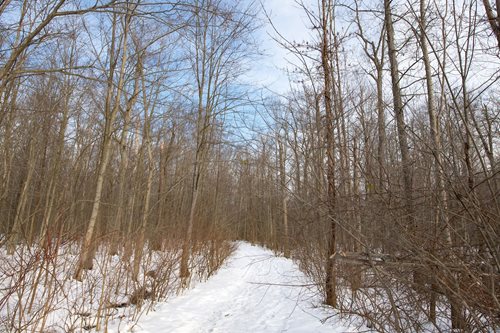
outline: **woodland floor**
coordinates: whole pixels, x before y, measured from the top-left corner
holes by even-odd
[[[109,331],[146,333],[165,332],[191,333],[206,332],[252,332],[256,333],[287,332],[330,332],[358,332],[354,329],[342,325],[331,310],[318,306],[320,299],[317,289],[303,274],[292,260],[275,256],[271,251],[245,243],[239,243],[238,248],[219,271],[207,281],[199,284],[165,303],[158,304],[154,311],[142,317],[137,324],[114,323]]]

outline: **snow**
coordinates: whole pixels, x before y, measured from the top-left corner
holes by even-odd
[[[107,320],[118,318],[132,318],[137,313],[144,310],[135,306],[117,307],[112,304],[126,304],[135,290],[143,286],[149,287],[150,280],[145,273],[153,270],[163,277],[157,285],[157,298],[164,299],[173,296],[178,288],[177,272],[178,250],[174,247],[164,251],[147,251],[146,245],[138,281],[132,281],[130,274],[131,261],[116,255],[110,256],[105,246],[98,248],[94,262],[94,269],[84,272],[83,282],[72,279],[72,274],[75,270],[80,248],[80,244],[69,242],[45,249],[35,245],[31,247],[19,245],[13,255],[8,255],[5,248],[0,248],[0,332],[48,332],[52,333],[67,332],[88,332],[99,324],[103,328]],[[192,261],[196,274],[200,274],[198,262],[202,259],[199,255],[193,255]]]
[[[158,304],[154,311],[140,318],[138,322],[131,324],[117,323],[107,331],[145,333],[168,332],[184,333],[219,332],[267,332],[288,332],[292,333],[307,332],[356,332],[351,328],[345,327],[336,319],[333,310],[317,306],[321,301],[317,287],[309,281],[292,260],[276,256],[270,251],[260,247],[240,242],[237,249],[222,268],[206,282],[200,283],[193,288],[163,304]]]

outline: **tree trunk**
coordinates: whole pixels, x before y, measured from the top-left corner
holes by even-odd
[[[139,93],[139,74],[142,66],[141,62],[142,60],[140,55],[136,65],[136,76],[134,80],[134,88],[131,97],[128,99],[125,111],[123,127],[120,136],[119,146],[120,158],[118,181],[118,188],[117,209],[114,221],[112,225],[113,230],[112,233],[112,242],[110,250],[110,255],[114,255],[118,253],[118,245],[120,241],[122,221],[125,216],[124,212],[126,207],[125,191],[126,179],[126,173],[128,165],[128,156],[126,147],[127,143],[127,136],[131,121],[131,114]]]
[[[290,256],[289,248],[288,217],[287,202],[288,200],[287,195],[286,168],[286,161],[287,157],[286,150],[287,149],[286,144],[287,127],[285,124],[283,131],[285,136],[282,141],[279,133],[277,133],[279,173],[280,179],[280,191],[282,202],[283,232],[284,230],[283,239],[283,250],[285,258]]]
[[[414,218],[414,206],[412,192],[411,163],[408,144],[404,114],[404,110],[400,86],[400,76],[398,67],[397,52],[394,40],[395,36],[392,17],[391,6],[391,0],[384,0],[385,14],[385,22],[387,33],[387,42],[390,66],[394,108],[401,158],[403,177],[403,186],[405,205],[405,214],[406,226],[411,232],[415,231]]]
[[[497,40],[499,51],[500,49],[500,0],[496,0],[496,12],[497,10],[496,16],[493,11],[492,7],[489,2],[489,0],[483,0],[483,3],[487,17],[493,33],[495,36]]]
[[[321,6],[322,18],[322,40],[321,57],[323,73],[324,88],[325,119],[327,167],[327,184],[328,212],[330,228],[330,233],[328,239],[328,251],[327,256],[325,289],[326,291],[326,304],[337,308],[335,261],[329,258],[334,255],[336,251],[336,231],[335,210],[336,200],[335,191],[335,162],[334,123],[334,119],[332,107],[332,72],[330,58],[330,52],[329,23],[331,19],[331,2],[328,0],[322,0]]]
[[[425,0],[420,0],[420,41],[422,52],[425,71],[427,94],[427,104],[432,144],[431,148],[434,159],[434,178],[437,196],[435,200],[436,204],[434,211],[435,221],[432,229],[434,234],[432,236],[434,240],[437,240],[436,230],[443,230],[445,238],[444,241],[447,246],[451,246],[451,237],[449,229],[448,214],[448,199],[444,184],[445,184],[442,156],[439,122],[436,113],[434,90],[432,75],[427,42],[426,25],[426,5]],[[433,285],[430,292],[429,311],[429,320],[436,324],[436,304],[437,296],[435,290],[435,286]],[[438,244],[433,243],[432,253]],[[436,278],[432,277],[433,282]]]
[[[150,210],[151,192],[153,180],[153,157],[151,141],[151,119],[154,113],[156,98],[157,95],[152,97],[154,101],[148,101],[146,96],[147,92],[146,90],[145,79],[142,73],[142,65],[140,70],[142,78],[143,103],[144,111],[144,123],[142,143],[146,149],[147,155],[145,159],[147,164],[147,174],[146,189],[144,195],[144,203],[142,215],[142,219],[138,241],[136,242],[135,247],[132,278],[137,281],[139,273],[141,259],[143,254],[145,235],[145,231],[148,223]]]
[[[93,253],[93,236],[100,207],[103,187],[106,172],[111,153],[111,148],[114,123],[119,107],[121,91],[123,91],[127,54],[128,30],[131,18],[129,9],[127,6],[127,13],[125,17],[124,32],[122,38],[122,47],[121,68],[119,74],[119,79],[113,106],[114,77],[114,73],[116,66],[115,51],[117,20],[117,14],[113,14],[112,38],[110,52],[110,70],[107,85],[107,92],[105,104],[105,123],[101,153],[99,162],[98,175],[91,216],[89,222],[85,236],[78,264],[74,274],[74,278],[81,281],[83,269],[92,269]]]
[[[16,248],[17,242],[19,241],[20,237],[23,232],[22,227],[22,219],[24,215],[26,204],[28,197],[28,190],[30,186],[35,167],[35,155],[34,142],[32,137],[28,144],[28,160],[26,164],[27,171],[21,186],[21,191],[18,198],[15,212],[14,221],[7,243],[7,254],[12,255]]]

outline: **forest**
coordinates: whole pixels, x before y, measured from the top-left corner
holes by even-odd
[[[234,249],[234,241],[246,241],[273,250],[277,255],[293,259],[318,288],[324,306],[347,318],[358,318],[375,332],[493,332],[500,329],[500,0],[282,0],[282,6],[293,6],[301,13],[308,39],[293,40],[273,22],[278,13],[267,10],[265,1],[229,0],[1,0],[0,5],[0,332],[52,332],[107,331],[108,321],[118,314],[135,319],[153,306],[188,287],[193,279],[205,280],[214,275]],[[264,38],[286,51],[289,61],[278,73],[287,80],[287,92],[279,92],[251,79],[267,51],[261,48]]]

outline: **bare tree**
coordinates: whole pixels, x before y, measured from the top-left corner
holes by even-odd
[[[336,279],[334,262],[329,258],[336,253],[336,239],[337,235],[335,215],[336,196],[335,179],[335,156],[334,129],[334,117],[332,99],[332,74],[330,54],[331,43],[330,38],[331,27],[330,23],[333,18],[333,10],[331,1],[327,0],[322,0],[320,9],[321,21],[321,62],[323,71],[324,89],[323,93],[325,110],[325,127],[326,145],[327,167],[327,175],[328,211],[330,222],[330,230],[328,244],[328,260],[326,268],[327,275],[326,278],[326,303],[334,307],[337,307]]]
[[[491,27],[492,31],[495,36],[496,37],[499,49],[500,49],[500,1],[496,0],[496,14],[489,0],[483,0],[483,3],[488,21]]]
[[[193,164],[192,186],[190,211],[182,251],[180,270],[180,275],[184,280],[190,275],[188,266],[190,255],[192,238],[201,186],[208,163],[209,153],[214,145],[214,140],[217,128],[216,121],[236,103],[238,99],[236,96],[229,98],[231,82],[242,73],[242,55],[248,54],[247,36],[253,29],[253,23],[251,19],[253,9],[249,7],[245,10],[237,10],[238,2],[228,6],[221,0],[197,0],[194,5],[193,14],[194,25],[188,28],[188,38],[191,44],[192,69],[195,82],[196,105],[195,126],[195,154]]]
[[[121,93],[123,90],[125,79],[125,72],[128,54],[127,50],[130,24],[134,14],[137,4],[127,3],[125,6],[125,14],[121,17],[114,13],[112,19],[112,28],[111,43],[109,49],[109,71],[107,79],[107,88],[104,112],[104,128],[96,187],[93,203],[92,211],[81,252],[79,262],[74,274],[75,279],[82,280],[82,269],[91,269],[93,258],[93,237],[101,202],[102,192],[108,163],[111,155],[112,139],[115,123],[115,119],[119,109]],[[123,34],[119,37],[118,25],[119,21],[123,23]],[[120,64],[117,74],[118,80],[115,92],[115,74],[118,64]]]
[[[401,155],[401,159],[403,178],[403,182],[406,218],[407,223],[407,227],[414,230],[414,209],[412,185],[410,156],[404,112],[404,107],[400,85],[400,75],[398,66],[397,51],[395,43],[395,37],[391,5],[391,0],[384,0],[385,23],[386,27],[388,53],[390,65],[393,98],[394,110],[398,134],[399,147]]]

